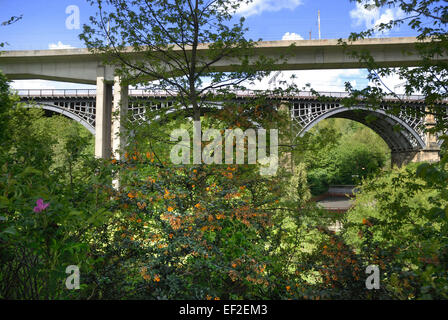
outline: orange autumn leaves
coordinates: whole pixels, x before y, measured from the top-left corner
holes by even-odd
[[[235,276],[245,286],[268,285],[269,281],[263,259],[254,254],[259,264],[251,264],[251,268],[245,269],[247,264],[234,261],[236,254],[231,253],[221,260],[223,243],[236,231],[253,233],[256,239],[256,229],[260,228],[260,222],[268,220],[267,214],[251,205],[253,185],[241,185],[242,181],[235,179],[239,170],[226,165],[219,168],[219,172],[211,172],[206,168],[198,167],[164,168],[160,166],[148,166],[146,163],[141,172],[133,171],[121,185],[120,206],[126,204],[126,210],[122,211],[123,222],[128,228],[126,232],[128,236],[122,244],[148,253],[136,266],[135,276],[144,286],[150,289],[169,285],[172,271],[166,266],[170,264],[183,274],[189,263],[209,265],[217,262],[223,273],[223,277],[227,282],[231,281],[228,274],[233,263]],[[246,238],[230,244],[232,252],[244,245],[252,255],[252,247],[245,243]],[[136,213],[134,222],[147,222],[147,227],[142,223],[128,223],[132,213]],[[210,294],[215,299],[222,295],[204,290],[203,295]],[[140,160],[135,154],[136,160],[131,156],[133,166],[140,166],[134,162]],[[130,235],[138,241],[131,242],[128,240]],[[144,264],[147,268],[140,270]]]
[[[148,204],[145,200],[146,200],[151,203],[153,203],[155,199],[159,201],[163,199],[168,200],[172,200],[176,198],[176,194],[172,194],[166,189],[164,189],[164,193],[157,196],[152,197],[142,194],[142,192],[130,191],[127,195],[127,196],[130,200],[145,199],[136,202],[137,207],[141,210],[145,210],[146,209]],[[169,212],[173,212],[174,210],[174,205],[168,205],[167,207],[167,211]],[[155,179],[149,177],[149,181],[151,182],[155,182]],[[126,209],[128,208],[128,204],[122,208]]]
[[[136,151],[131,154],[130,155],[127,151],[125,154],[125,159],[128,161],[132,160],[135,161],[143,162],[147,160],[149,160],[152,164],[155,160],[155,156],[154,152],[149,152],[149,151],[143,154],[138,151]],[[112,162],[115,163],[117,162]]]
[[[158,195],[151,194],[151,197],[142,193],[141,191],[131,191],[127,193],[127,198],[136,204],[137,208],[142,211],[147,209],[151,212],[163,211],[159,214],[162,221],[167,221],[173,230],[177,231],[181,229],[183,225],[190,226],[189,231],[193,228],[201,230],[202,232],[218,230],[222,230],[219,221],[227,220],[236,220],[241,222],[248,227],[252,227],[255,223],[264,227],[268,225],[269,221],[269,217],[267,213],[259,212],[255,211],[249,204],[242,205],[243,202],[249,203],[244,199],[246,192],[246,186],[242,185],[235,190],[229,190],[221,199],[232,202],[228,203],[229,207],[225,209],[225,212],[221,212],[214,206],[211,213],[200,201],[192,205],[191,209],[185,208],[180,213],[177,209],[177,202],[187,197],[182,192],[178,194],[171,191],[167,188],[158,191]],[[206,187],[206,191],[219,190],[215,182]],[[124,203],[123,208],[128,209],[128,203]],[[199,172],[195,169],[192,171],[196,174]]]
[[[137,202],[137,205],[140,210],[144,210],[147,206],[146,202]]]
[[[223,176],[229,178],[227,179],[232,179],[234,178],[235,170],[236,172],[236,167],[229,167],[231,166],[227,167],[227,170],[223,170],[221,173]]]
[[[163,198],[167,200],[174,199],[175,199],[176,195],[170,193],[170,191],[169,191],[166,189],[165,188]]]
[[[370,221],[364,218],[362,219],[362,223],[363,225],[372,226],[373,225]]]
[[[244,256],[231,262],[231,267],[228,274],[232,282],[242,281],[260,285],[269,286],[269,281],[265,277],[266,264],[260,264],[253,258],[246,256]]]
[[[136,198],[137,194],[135,193],[130,192],[126,195],[131,199],[132,199]]]
[[[322,249],[322,254],[325,258],[325,262],[319,270],[324,285],[334,288],[338,285],[343,285],[344,281],[359,281],[361,273],[360,263],[356,258],[354,252],[350,248],[334,235],[330,233],[330,237],[328,245],[324,245]]]
[[[180,217],[172,215],[173,214],[162,214],[161,217],[162,220],[167,221],[168,221],[172,229],[175,230],[175,231],[180,229],[182,225],[182,220]]]
[[[229,181],[219,173],[210,177],[202,169],[184,168],[182,172],[172,170],[148,171],[144,177],[138,177],[140,185],[132,181],[121,195],[121,199],[126,203],[129,214],[136,213],[135,221],[145,221],[148,225],[145,229],[142,224],[133,224],[129,225],[129,231],[139,242],[131,244],[141,246],[156,254],[161,259],[177,259],[177,255],[182,255],[187,258],[197,258],[198,252],[201,259],[209,259],[215,255],[216,246],[220,244],[217,239],[221,238],[219,231],[226,227],[244,230],[249,226],[259,228],[262,222],[267,223],[269,216],[262,211],[255,209],[250,205],[251,195],[251,189],[244,185],[240,185],[233,181]],[[257,284],[267,284],[264,274],[266,266],[260,265],[244,272],[237,270],[235,276],[246,283]],[[141,276],[146,280],[155,282],[154,275],[146,271]],[[237,169],[225,166],[226,174],[231,173],[233,177]],[[159,270],[153,270],[163,275],[158,278],[164,278],[165,274]],[[192,181],[192,175],[198,179]],[[195,191],[190,187],[195,184]]]
[[[160,275],[156,274],[152,276],[147,273],[148,271],[147,267],[142,267],[140,273],[144,280],[150,280],[152,279],[155,283],[160,282]]]

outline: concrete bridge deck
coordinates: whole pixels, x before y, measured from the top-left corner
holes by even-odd
[[[350,54],[350,50],[368,51],[380,67],[408,67],[417,66],[422,60],[416,49],[416,44],[422,42],[413,37],[397,37],[395,38],[380,38],[364,39],[349,43],[348,51],[340,44],[338,39],[318,40],[296,40],[264,41],[256,43],[250,63],[255,63],[260,56],[275,60],[273,70],[300,70],[366,68],[366,64]],[[86,48],[78,49],[46,50],[12,51],[3,51],[0,56],[0,69],[11,79],[41,79],[92,84],[97,84],[97,79],[100,75],[107,81],[114,81],[114,67],[103,65],[101,55],[92,53]],[[225,58],[212,64],[212,70],[222,72],[231,72],[241,63],[235,58]],[[200,44],[199,49],[199,58],[202,54],[202,63],[208,63],[206,56],[210,44]],[[131,48],[126,48],[123,53],[139,59],[139,54],[134,52]],[[435,59],[439,60],[448,61],[448,57],[444,56]],[[174,47],[174,52],[182,50]]]

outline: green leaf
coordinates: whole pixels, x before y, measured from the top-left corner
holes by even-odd
[[[10,202],[8,198],[3,196],[0,196],[0,208],[4,208],[8,206]]]
[[[2,234],[5,234],[16,235],[17,233],[16,229],[12,226],[9,227],[3,231],[2,230]]]
[[[442,218],[442,219],[446,218],[446,213],[444,209],[438,207],[434,207],[429,211],[429,215],[430,217],[435,219]]]

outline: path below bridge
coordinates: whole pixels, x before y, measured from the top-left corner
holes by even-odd
[[[345,185],[341,186],[330,186],[327,192],[313,199],[318,205],[318,206],[323,208],[330,212],[339,213],[344,213],[348,211],[353,205],[353,198],[355,194],[355,186],[351,185]]]

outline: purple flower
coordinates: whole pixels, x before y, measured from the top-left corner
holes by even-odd
[[[49,203],[45,203],[44,204],[43,199],[38,199],[36,202],[37,207],[34,207],[33,211],[36,213],[42,212],[44,210],[49,206]]]

